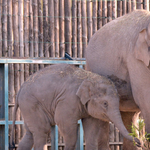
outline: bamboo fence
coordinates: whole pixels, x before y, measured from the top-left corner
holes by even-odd
[[[94,33],[104,25],[112,20],[116,18],[132,11],[136,9],[144,9],[149,10],[150,6],[150,0],[0,0],[0,57],[13,57],[22,58],[27,57],[56,58],[63,58],[66,51],[74,58],[85,58],[85,53],[87,44]],[[15,98],[16,95],[22,83],[32,74],[38,70],[44,67],[44,65],[22,64],[9,64],[9,119],[12,120],[12,114]],[[113,124],[110,124],[110,146],[112,150],[118,150],[122,149],[121,142],[122,142],[122,138],[119,132]],[[23,134],[24,130],[23,126],[17,124],[15,133],[16,141],[15,141],[17,145]],[[59,135],[59,150],[63,149],[64,142],[62,137]],[[17,115],[17,120],[21,120],[22,118],[19,111]],[[11,125],[10,130],[11,132]]]

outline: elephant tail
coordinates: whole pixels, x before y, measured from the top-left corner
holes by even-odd
[[[9,150],[13,150],[15,148],[14,137],[14,133],[15,123],[17,110],[19,106],[18,103],[18,98],[20,91],[19,89],[18,95],[17,93],[14,109],[13,114],[13,121],[11,134],[9,146]]]

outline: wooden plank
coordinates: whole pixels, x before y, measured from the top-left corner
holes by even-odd
[[[50,53],[50,57],[55,57],[55,47],[54,32],[54,0],[49,0],[48,3],[49,1],[48,5],[48,9],[49,7],[48,12],[48,16],[50,16],[49,19],[50,28],[49,29],[49,39],[50,43],[49,47]],[[43,30],[45,30],[44,28]]]
[[[81,0],[78,0],[77,3],[77,57],[82,58],[82,31],[81,16]]]
[[[86,58],[85,57],[85,53],[87,45],[87,20],[86,15],[87,17],[86,10],[86,0],[81,0],[81,6],[82,20],[82,57]]]
[[[68,52],[72,57],[71,42],[71,1],[69,0],[64,0],[64,4],[65,12],[64,10],[65,14],[65,51]]]
[[[59,44],[60,48],[60,51],[59,49],[60,53],[60,57],[64,57],[65,53],[65,46],[64,41],[65,43],[64,38],[64,0],[60,0],[62,1],[59,1],[59,13],[60,17],[59,18],[59,29],[60,27],[59,31],[60,30],[59,34],[60,32],[59,36],[60,40],[60,46]]]
[[[78,1],[74,0],[72,2],[72,57],[77,58],[77,2]]]

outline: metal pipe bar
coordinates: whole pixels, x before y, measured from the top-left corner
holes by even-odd
[[[0,125],[5,125],[6,123],[6,121],[5,120],[1,120],[0,123]],[[24,121],[15,121],[15,124],[24,124]],[[8,125],[11,125],[13,122],[14,121],[8,121]]]
[[[71,64],[80,65],[84,65],[87,63],[85,61],[81,61],[71,60],[58,60],[44,59],[46,60],[42,59],[29,59],[31,58],[25,59],[6,59],[0,58],[0,63],[4,64],[9,63],[7,64],[12,63],[20,63],[24,64],[28,63],[35,64],[56,64],[60,63]]]
[[[8,148],[8,144],[9,146],[8,142],[9,144],[8,137],[9,132],[8,134],[9,130],[8,119],[9,118],[8,115],[8,64],[5,64],[4,67],[5,80],[4,83],[4,90],[5,94],[4,92],[5,98],[5,150],[9,149]]]

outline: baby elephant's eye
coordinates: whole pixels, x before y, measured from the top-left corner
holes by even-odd
[[[103,104],[106,109],[108,106],[108,102],[106,100]]]

